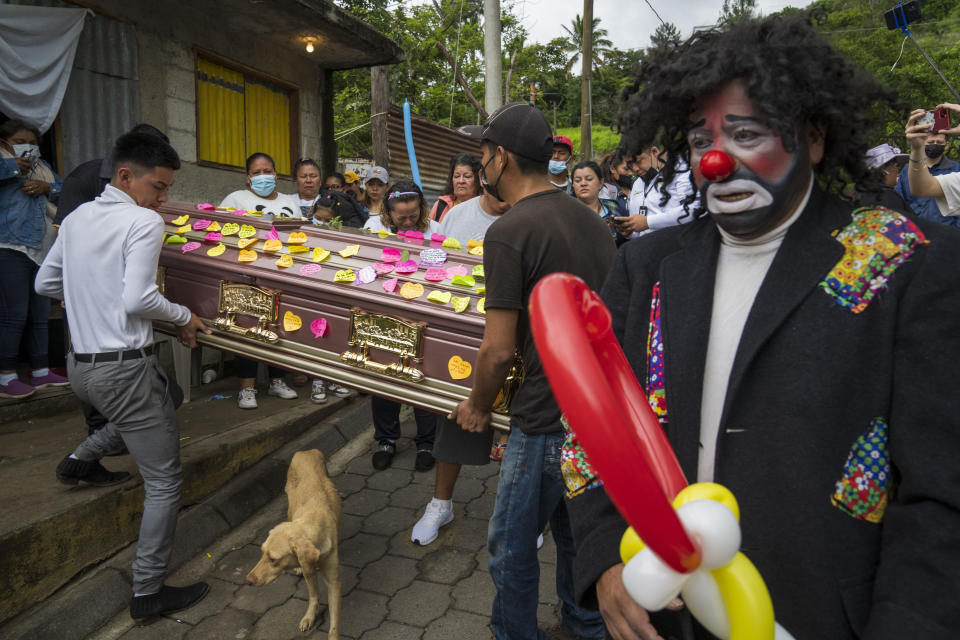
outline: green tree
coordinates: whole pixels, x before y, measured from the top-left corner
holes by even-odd
[[[724,0],[719,21],[720,22],[733,21],[753,17],[756,5],[756,0]]]
[[[681,43],[681,36],[678,28],[671,22],[664,22],[659,25],[651,37],[652,48],[656,48],[674,45]]]
[[[583,23],[581,15],[577,14],[570,26],[561,25],[566,34],[566,51],[571,54],[566,63],[566,70],[567,74],[580,59],[583,48]],[[598,28],[601,19],[595,16],[592,21],[593,37],[593,63],[595,68],[601,66],[603,57],[612,49],[612,42],[606,37],[608,33],[606,29]]]

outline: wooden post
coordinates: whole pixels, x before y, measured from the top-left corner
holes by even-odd
[[[335,137],[333,105],[334,87],[333,70],[320,68],[319,73],[318,94],[319,112],[318,116],[320,151],[319,163],[321,176],[325,178],[337,170],[338,155]]]
[[[373,66],[371,70],[371,124],[373,155],[373,160],[376,165],[384,167],[389,171],[389,155],[387,139],[387,114],[390,104],[387,66]]]
[[[581,160],[590,160],[592,156],[592,107],[591,82],[593,55],[593,0],[584,0],[583,21],[583,32],[582,36],[583,48],[581,56],[582,67],[581,84],[581,140],[580,144]]]

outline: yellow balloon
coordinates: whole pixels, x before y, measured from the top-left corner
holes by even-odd
[[[771,598],[760,573],[749,559],[739,551],[729,565],[711,572],[717,583],[729,616],[730,624],[730,638],[738,640],[774,640],[775,634],[774,613]]]
[[[645,548],[645,544],[632,527],[628,527],[621,539],[619,550],[622,562],[625,564],[637,554]]]
[[[679,492],[672,502],[674,509],[693,501],[709,499],[720,503],[730,509],[739,522],[740,516],[738,504],[734,496],[730,490],[720,484],[703,482],[689,485]]]

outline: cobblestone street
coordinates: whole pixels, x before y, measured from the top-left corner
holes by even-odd
[[[400,439],[392,468],[379,472],[372,470],[369,436],[350,452],[344,449],[328,461],[332,477],[344,501],[339,548],[343,597],[340,626],[341,638],[357,640],[438,640],[442,639],[483,640],[493,637],[488,626],[493,587],[488,572],[486,533],[495,498],[499,464],[463,468],[455,492],[455,518],[427,548],[412,544],[409,533],[432,495],[435,471],[415,472],[412,440]],[[261,588],[244,585],[244,577],[260,558],[260,546],[271,527],[286,519],[286,500],[283,496],[268,505],[200,557],[193,560],[168,580],[175,585],[199,579],[209,582],[211,591],[199,605],[145,627],[134,627],[125,611],[90,638],[94,640],[239,639],[263,640],[327,636],[326,593],[321,579],[322,624],[306,635],[296,629],[306,608],[307,590],[303,579],[290,573]],[[540,627],[556,626],[559,618],[555,586],[555,548],[549,533],[541,553]],[[408,418],[403,431],[410,433],[414,428]]]

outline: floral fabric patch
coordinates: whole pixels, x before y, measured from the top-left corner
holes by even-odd
[[[566,433],[566,438],[561,453],[561,470],[567,490],[567,497],[573,498],[588,489],[592,489],[602,486],[601,482],[587,459],[586,454],[569,425],[564,415],[561,420]]]
[[[833,505],[852,517],[874,523],[881,523],[888,500],[891,468],[888,447],[888,425],[883,418],[875,418],[866,432],[858,438],[852,447],[844,466],[843,476],[836,484],[836,489],[830,500]]]
[[[855,314],[861,313],[886,286],[896,269],[913,254],[917,246],[928,242],[921,229],[902,214],[882,207],[857,209],[850,224],[842,229],[834,231],[833,235],[845,248],[844,256],[831,270],[820,284],[821,288],[840,305]]]

